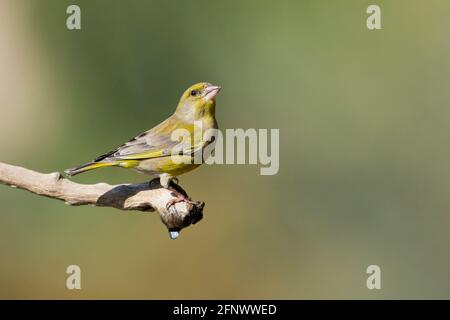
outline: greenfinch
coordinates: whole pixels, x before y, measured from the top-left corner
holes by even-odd
[[[202,150],[211,142],[196,134],[200,125],[203,133],[209,129],[219,129],[215,116],[215,99],[221,87],[204,82],[192,85],[182,95],[175,111],[170,117],[151,129],[133,138],[116,149],[102,155],[90,162],[64,171],[69,177],[80,173],[99,168],[115,166],[125,168],[131,168],[155,178],[159,177],[161,186],[168,188],[171,180],[182,174],[197,168],[200,164],[193,161],[194,153]],[[186,131],[191,135],[190,147],[183,148],[182,154],[176,155],[171,150],[181,143],[172,138],[172,133],[178,129]]]

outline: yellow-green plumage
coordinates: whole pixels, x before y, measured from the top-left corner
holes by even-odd
[[[141,134],[114,150],[98,157],[91,162],[75,168],[64,171],[70,176],[87,171],[103,167],[116,166],[127,168],[132,168],[140,172],[161,178],[161,184],[167,187],[171,178],[197,168],[200,164],[188,163],[181,163],[177,160],[188,160],[193,157],[194,151],[201,150],[211,142],[204,141],[202,133],[209,129],[218,128],[217,122],[215,118],[215,97],[221,88],[207,83],[198,83],[187,89],[183,94],[173,115],[155,127]],[[181,142],[171,139],[172,132],[178,129],[188,130],[192,139],[183,152],[183,156],[172,156],[172,149]],[[200,125],[202,128],[195,127]]]

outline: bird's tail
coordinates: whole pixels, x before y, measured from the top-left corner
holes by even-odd
[[[77,167],[65,170],[64,172],[69,176],[73,176],[84,172],[103,167],[115,166],[116,164],[117,166],[117,162],[90,162]]]

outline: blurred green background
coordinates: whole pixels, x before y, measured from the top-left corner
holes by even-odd
[[[193,198],[206,201],[204,220],[184,230],[177,241],[170,240],[156,213],[124,212],[108,208],[76,207],[6,187],[0,186],[0,298],[133,298],[137,299],[212,298],[329,299],[450,298],[450,150],[447,145],[450,133],[450,40],[450,1],[376,1],[382,12],[382,31],[369,31],[366,27],[366,8],[373,1],[174,1],[34,1],[0,0],[0,105],[2,117],[0,129],[1,161],[45,172],[59,171],[84,162],[111,149],[171,115],[182,91],[194,82],[207,81],[223,86],[216,108],[220,128],[280,128],[280,174],[260,177],[258,165],[225,165],[205,166],[180,178],[180,182]],[[106,169],[75,177],[75,181],[85,183],[104,181],[111,183],[143,181],[144,177],[121,169]],[[82,290],[66,290],[66,269],[69,264],[78,264],[82,271]],[[382,267],[382,290],[366,289],[366,267],[374,263]],[[66,30],[67,5],[78,4],[82,11],[82,31]]]

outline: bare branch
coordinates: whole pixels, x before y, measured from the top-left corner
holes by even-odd
[[[134,184],[110,185],[106,183],[100,183],[87,185],[73,182],[65,178],[58,172],[44,174],[21,167],[0,163],[0,183],[26,190],[39,195],[61,200],[72,206],[87,205],[116,208],[122,210],[157,211],[160,215],[162,221],[168,229],[172,238],[176,238],[180,230],[202,219],[204,202],[191,202],[185,192],[180,186],[172,183],[170,189],[163,188],[159,183],[159,178],[146,183]]]

